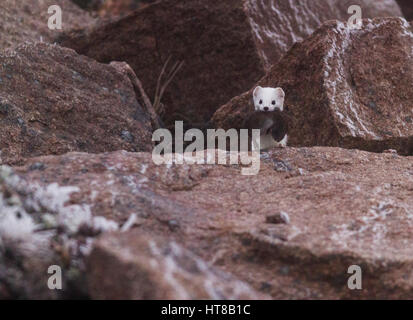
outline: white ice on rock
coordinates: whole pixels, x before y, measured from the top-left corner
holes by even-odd
[[[50,236],[51,232],[36,232],[42,229],[56,229],[57,226],[62,227],[68,235],[76,234],[82,225],[88,226],[96,232],[105,232],[116,231],[120,228],[117,222],[98,216],[93,216],[89,205],[85,204],[68,204],[72,194],[80,191],[79,187],[67,186],[59,186],[56,182],[46,186],[42,186],[36,183],[28,183],[22,180],[7,166],[0,166],[0,181],[8,188],[21,196],[9,199],[5,199],[3,193],[0,193],[0,244],[9,241],[16,241],[29,243],[41,238],[44,240],[44,235],[47,234]],[[33,212],[29,215],[28,211]]]

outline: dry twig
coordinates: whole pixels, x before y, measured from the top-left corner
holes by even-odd
[[[157,84],[154,98],[153,107],[155,111],[159,115],[163,113],[163,107],[161,101],[166,89],[184,64],[184,61],[176,62],[169,71],[167,71],[168,65],[171,59],[171,55],[166,61],[157,80]],[[164,78],[165,75],[165,80]]]

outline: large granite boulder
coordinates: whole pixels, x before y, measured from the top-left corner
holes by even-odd
[[[98,63],[89,58],[80,56],[72,50],[53,45],[39,43],[32,45],[21,45],[14,51],[10,51],[0,54],[0,140],[1,162],[10,164],[21,163],[24,158],[48,154],[62,154],[70,151],[101,152],[125,149],[131,151],[150,151],[152,147],[151,134],[152,129],[149,114],[138,102],[134,88],[128,77],[111,66]]]
[[[102,62],[119,61],[126,61],[134,70],[150,97],[154,97],[158,77],[166,60],[171,56],[173,61],[184,60],[185,64],[176,76],[166,92],[163,101],[167,109],[163,118],[166,125],[173,123],[176,119],[189,121],[188,125],[196,126],[208,120],[219,105],[243,91],[257,81],[264,73],[264,68],[257,53],[247,16],[244,11],[242,1],[236,0],[224,1],[186,0],[184,1],[161,1],[137,11],[123,19],[90,29],[89,32],[71,35],[57,41],[62,45],[75,49],[78,53],[86,55]]]
[[[165,238],[158,238],[151,235],[146,235],[137,230],[129,233],[118,235],[109,235],[98,241],[87,260],[88,285],[91,297],[96,299],[171,300],[195,299],[200,300],[222,299],[229,300],[262,299],[269,298],[265,294],[261,294],[254,290],[244,282],[238,280],[230,274],[220,271],[178,244]]]
[[[278,149],[262,155],[260,172],[255,176],[242,176],[241,166],[211,165],[154,165],[151,154],[119,152],[99,154],[71,153],[59,156],[46,156],[30,160],[25,166],[14,168],[16,175],[6,168],[2,169],[3,197],[0,226],[9,227],[0,233],[3,245],[0,256],[7,261],[7,269],[0,269],[0,291],[28,297],[40,293],[29,286],[41,287],[46,282],[28,281],[44,275],[44,264],[50,263],[62,265],[66,288],[59,295],[73,296],[80,293],[85,297],[106,298],[214,298],[219,290],[221,298],[231,298],[238,291],[238,297],[255,298],[267,295],[273,298],[333,299],[342,298],[413,298],[412,230],[413,226],[413,159],[392,153],[374,153],[336,148],[315,147]],[[37,269],[30,261],[32,236],[41,241],[48,254]],[[361,266],[363,290],[350,290],[347,283],[350,276],[347,269],[352,265]],[[222,283],[206,294],[204,282]],[[173,286],[165,275],[172,272],[179,285]],[[11,250],[15,253],[16,259],[4,254]],[[160,269],[148,267],[155,262]],[[103,233],[104,237],[96,243],[96,238]]]
[[[188,126],[199,127],[208,121],[216,109],[230,99],[248,89],[296,42],[300,41],[309,35],[325,20],[336,19],[347,21],[350,16],[347,11],[352,1],[324,0],[306,0],[293,2],[285,0],[278,1],[234,0],[225,1],[211,0],[167,0],[154,3],[122,19],[104,24],[100,24],[83,32],[67,34],[59,38],[59,43],[102,62],[125,61],[131,65],[150,96],[154,96],[157,80],[165,61],[171,56],[173,61],[184,60],[185,64],[174,79],[166,93],[163,101],[166,107],[166,112],[163,118],[167,126],[177,120],[185,120]],[[381,4],[370,0],[359,1],[365,17],[400,16],[400,10],[394,0],[388,0]]]
[[[350,6],[357,5],[361,8],[362,17],[366,18],[383,17],[397,17],[402,16],[400,9],[394,0],[375,1],[376,0],[364,0],[355,2],[351,0],[300,0],[296,1],[282,0],[251,0],[245,2],[246,9],[248,14],[257,45],[266,69],[268,69],[282,57],[291,47],[294,43],[299,42],[305,39],[315,31],[320,25],[329,20],[338,20],[346,23],[355,12],[348,13]]]
[[[14,48],[20,44],[26,42],[53,42],[57,35],[63,31],[67,31],[71,29],[77,29],[84,28],[94,21],[89,14],[78,7],[70,0],[26,0],[22,1],[16,0],[2,0],[0,3],[0,49],[10,48]],[[62,10],[62,30],[50,30],[48,27],[48,19],[52,15],[48,13],[48,8],[53,5],[58,5]]]
[[[291,120],[289,127],[289,144],[299,146],[327,145],[361,149],[379,152],[392,148],[403,154],[413,154],[413,91],[411,87],[413,80],[413,57],[411,48],[413,44],[413,27],[402,18],[383,18],[363,21],[362,29],[351,29],[345,24],[335,21],[327,22],[310,37],[301,43],[295,45],[257,84],[263,86],[282,87],[286,94],[285,104]],[[250,109],[253,86],[251,90],[233,99],[217,111],[213,118],[214,126],[221,128],[239,128]]]

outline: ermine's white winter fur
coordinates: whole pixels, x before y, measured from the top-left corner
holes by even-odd
[[[284,102],[285,94],[282,88],[271,88],[269,87],[263,88],[259,86],[254,89],[253,95],[254,105],[256,111],[273,112],[276,108],[283,112],[283,106]]]
[[[253,93],[253,97],[254,105],[256,111],[265,112],[272,112],[277,109],[283,112],[284,108],[284,102],[285,94],[282,88],[278,88],[264,87],[259,86],[254,89]],[[260,150],[265,150],[269,149],[273,147],[286,147],[288,140],[288,134],[279,142],[275,141],[272,135],[268,130],[274,125],[274,123],[270,116],[266,120],[260,138]]]

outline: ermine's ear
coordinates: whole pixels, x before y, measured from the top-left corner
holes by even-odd
[[[280,99],[284,100],[285,97],[285,93],[282,88],[277,88],[275,89],[277,97]]]
[[[254,98],[258,96],[261,92],[262,91],[262,87],[261,86],[257,86],[254,90],[253,92],[253,96]]]

